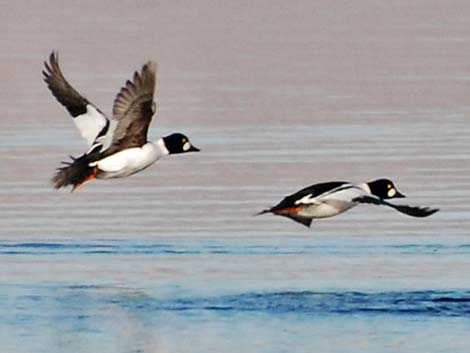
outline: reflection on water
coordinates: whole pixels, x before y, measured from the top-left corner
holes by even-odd
[[[358,237],[335,239],[321,237],[308,237],[253,239],[236,238],[220,240],[197,239],[163,240],[59,240],[26,242],[6,241],[0,243],[0,255],[2,259],[0,294],[0,338],[5,349],[15,348],[14,352],[30,352],[33,346],[37,352],[62,352],[64,347],[75,352],[88,352],[91,346],[103,352],[205,352],[216,349],[235,353],[240,347],[249,352],[285,352],[295,348],[295,352],[310,352],[313,344],[328,352],[342,352],[346,343],[360,348],[364,344],[372,351],[394,352],[396,344],[409,351],[438,351],[452,347],[453,351],[466,351],[465,333],[470,323],[470,271],[470,245],[461,235],[437,243],[433,237],[423,237],[410,243],[410,237]],[[429,335],[438,328],[443,335]],[[383,349],[384,342],[391,347]],[[363,343],[356,341],[363,336]]]
[[[199,315],[203,316],[210,312],[228,312],[232,315],[242,312],[262,313],[268,315],[282,314],[288,316],[292,315],[371,314],[403,315],[414,316],[467,316],[470,312],[470,291],[414,291],[392,292],[321,292],[303,291],[243,293],[234,295],[224,295],[216,297],[183,297],[159,298],[139,289],[120,287],[107,287],[91,285],[73,285],[68,287],[48,286],[2,288],[2,292],[17,291],[17,307],[34,306],[48,307],[66,303],[70,314],[68,320],[73,321],[75,317],[81,316],[80,319],[89,319],[92,315],[81,315],[82,307],[93,307],[98,312],[102,311],[108,306],[117,306],[140,315],[158,316],[170,311],[183,316]],[[3,308],[10,323],[22,322],[21,316],[16,313],[12,315]],[[30,319],[35,319],[34,315],[30,315]]]
[[[23,345],[15,348],[18,352],[29,351],[26,347],[35,345],[37,352],[61,352],[64,346],[77,352],[88,352],[90,347],[96,347],[103,352],[156,352],[161,350],[175,352],[202,352],[218,347],[229,352],[235,352],[242,346],[249,352],[287,351],[295,347],[295,352],[309,352],[313,343],[327,351],[336,352],[344,351],[335,344],[352,344],[360,348],[358,337],[365,337],[369,349],[393,352],[397,344],[409,350],[420,349],[440,350],[459,349],[465,346],[465,331],[470,323],[467,318],[470,313],[470,293],[466,291],[339,292],[261,292],[211,297],[178,296],[162,297],[157,290],[86,285],[61,286],[49,285],[1,287],[2,301],[0,308],[2,316],[0,335],[4,348],[13,347],[15,340],[21,340]],[[428,333],[438,328],[446,334],[439,337]],[[332,330],[341,330],[341,336],[334,335]],[[390,347],[382,347],[385,337]]]

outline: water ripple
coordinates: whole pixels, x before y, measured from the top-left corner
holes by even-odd
[[[148,310],[191,311],[203,310],[208,311],[225,311],[242,312],[249,311],[273,314],[283,313],[310,314],[348,314],[377,313],[395,315],[466,316],[470,314],[470,292],[449,292],[425,291],[364,293],[351,291],[345,292],[322,292],[302,291],[297,292],[249,293],[209,298],[200,298],[172,300],[165,302],[156,302],[152,305],[143,306]]]
[[[0,242],[0,255],[31,255],[35,256],[52,255],[86,255],[90,256],[97,255],[109,256],[114,255],[195,255],[276,255],[343,254],[347,255],[356,254],[445,254],[459,255],[470,253],[470,243],[421,243],[392,244],[372,243],[366,244],[355,242],[347,242],[343,244],[315,244],[286,240],[279,242],[270,242],[260,243],[245,241],[169,241],[165,242],[155,241],[123,241],[119,240],[109,241],[92,240],[85,242],[68,241],[58,242]]]
[[[137,314],[155,316],[165,312],[179,315],[202,316],[212,313],[243,313],[250,312],[271,315],[285,314],[306,315],[348,315],[363,314],[426,316],[469,317],[470,313],[470,290],[439,291],[435,290],[366,292],[352,291],[296,291],[252,292],[214,296],[170,296],[162,298],[157,294],[119,287],[91,286],[74,285],[66,287],[45,286],[26,289],[28,292],[33,289],[34,294],[29,293],[15,296],[16,308],[45,308],[59,306],[68,312],[60,315],[75,317],[82,314],[83,307],[89,308],[96,313],[108,312],[111,308],[118,308]],[[8,291],[9,286],[0,286],[0,292]],[[5,311],[4,304],[0,304],[0,311]],[[16,316],[16,321],[21,316]]]

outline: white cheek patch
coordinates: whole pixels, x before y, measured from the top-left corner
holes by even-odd
[[[391,198],[395,196],[396,194],[396,190],[393,188],[389,190],[387,194],[389,198]]]
[[[186,142],[183,146],[183,150],[186,151],[188,151],[189,150],[191,146],[189,142]]]

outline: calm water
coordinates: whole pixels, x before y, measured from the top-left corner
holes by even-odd
[[[204,0],[191,5],[145,1],[132,5],[85,1],[65,7],[55,0],[46,5],[15,2],[0,14],[1,67],[0,98],[3,109],[0,143],[0,352],[141,352],[468,352],[470,348],[470,163],[470,46],[469,5],[465,2],[426,1],[385,3],[325,1],[231,3],[223,6]],[[84,146],[63,108],[56,103],[40,78],[43,62],[53,48],[59,50],[63,70],[74,86],[108,114],[118,89],[145,60],[158,60],[158,117],[149,131],[152,139],[173,131],[185,132],[203,152],[169,158],[139,174],[123,180],[89,182],[76,193],[52,190],[49,179],[60,161],[83,152]],[[430,219],[414,219],[380,207],[362,206],[338,217],[313,222],[311,230],[275,216],[252,217],[254,213],[306,185],[327,180],[365,181],[385,176],[394,180],[408,203],[442,208]]]
[[[470,309],[469,266],[470,244],[454,238],[445,245],[427,240],[411,243],[406,239],[342,239],[341,243],[322,237],[317,241],[305,238],[259,240],[243,239],[221,240],[93,240],[89,241],[3,242],[0,251],[3,260],[0,309],[1,321],[0,337],[4,351],[24,352],[35,351],[41,352],[60,351],[89,352],[90,348],[103,352],[205,352],[215,350],[236,352],[242,349],[252,352],[308,352],[314,349],[330,352],[357,351],[465,351],[468,347],[467,334],[470,327]]]

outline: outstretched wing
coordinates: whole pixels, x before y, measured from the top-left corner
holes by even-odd
[[[352,200],[355,202],[361,203],[365,203],[377,205],[384,205],[393,208],[398,211],[404,214],[415,217],[426,217],[435,213],[440,209],[436,209],[428,207],[423,207],[403,205],[396,205],[388,202],[379,198],[374,197],[365,195],[365,196],[358,197]]]
[[[112,143],[110,147],[106,152],[111,154],[124,149],[143,146],[147,141],[147,131],[153,115],[156,110],[156,105],[153,99],[154,95],[156,78],[156,64],[153,62],[149,62],[143,66],[140,74],[135,71],[132,81],[128,80],[115,99],[113,109],[113,118],[118,122],[114,130]]]
[[[56,52],[52,52],[49,57],[49,62],[45,62],[45,68],[42,72],[44,76],[44,80],[54,96],[67,110],[71,115],[81,135],[87,142],[90,147],[99,137],[103,136],[108,132],[109,126],[109,121],[100,110],[94,106],[84,97],[77,92],[68,82],[63,75],[59,66],[58,55]]]

